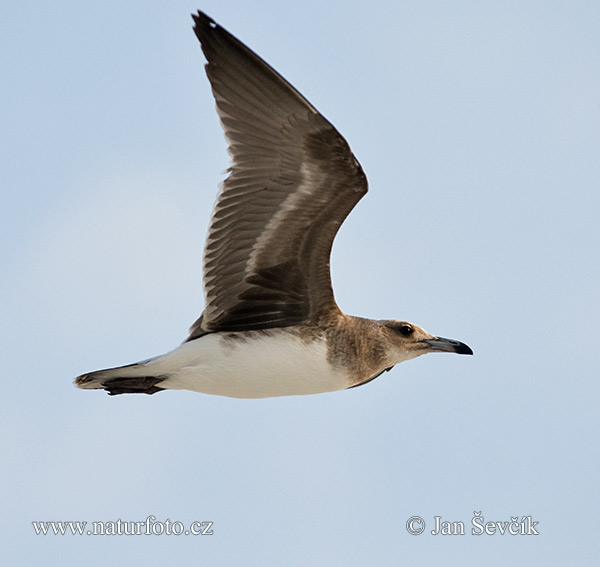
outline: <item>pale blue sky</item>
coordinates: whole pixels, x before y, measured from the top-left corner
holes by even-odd
[[[211,565],[418,565],[595,564],[599,551],[597,531],[600,364],[598,353],[599,290],[600,5],[596,2],[349,2],[135,1],[125,2],[15,2],[4,5],[0,32],[0,138],[3,386],[0,404],[2,515],[0,556],[10,565],[202,564]],[[71,379],[86,371],[136,361],[175,348],[202,309],[201,250],[217,188],[228,159],[189,14],[200,7],[254,49],[293,83],[346,137],[369,178],[371,191],[345,222],[333,249],[332,269],[337,301],[351,315],[411,320],[440,335],[463,340],[475,350],[475,357],[431,355],[401,365],[363,388],[317,396],[242,401],[184,392],[115,397],[74,389]],[[31,521],[143,521],[151,514],[161,521],[213,521],[214,536],[35,536]],[[532,515],[541,536],[472,536],[469,528],[474,509],[490,521]],[[442,537],[429,534],[435,516],[465,523],[467,535]],[[429,527],[421,536],[408,535],[404,523],[413,515],[423,516]]]

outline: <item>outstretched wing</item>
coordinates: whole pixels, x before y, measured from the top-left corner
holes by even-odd
[[[191,329],[189,341],[211,331],[235,331],[286,326],[314,322],[336,310],[330,278],[329,257],[334,237],[345,218],[367,190],[366,177],[344,138],[297,90],[252,51],[200,11],[195,18],[194,30],[207,60],[206,70],[229,146],[232,162],[229,175],[222,186],[211,221],[204,255],[204,284],[207,307]]]

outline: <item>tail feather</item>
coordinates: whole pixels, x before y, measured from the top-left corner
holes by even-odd
[[[155,376],[149,375],[139,375],[144,372],[142,364],[137,363],[121,367],[97,371],[85,374],[80,376],[75,379],[76,386],[83,389],[104,389],[111,395],[115,395],[129,393],[139,393],[152,394],[165,389],[156,385],[168,378],[164,375]]]

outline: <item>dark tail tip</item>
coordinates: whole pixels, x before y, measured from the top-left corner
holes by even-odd
[[[138,393],[151,395],[164,389],[156,385],[161,382],[166,378],[163,376],[142,376],[136,377],[112,378],[102,383],[103,388],[112,396],[121,394]]]

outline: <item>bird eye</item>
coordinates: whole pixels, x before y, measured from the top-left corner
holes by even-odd
[[[399,332],[404,336],[409,336],[413,334],[414,330],[412,326],[407,324],[402,324],[398,329]]]

